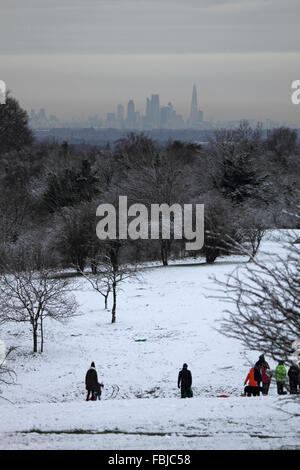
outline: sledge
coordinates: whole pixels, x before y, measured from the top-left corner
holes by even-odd
[[[136,339],[133,341],[138,342],[144,342],[148,340],[146,339]]]
[[[230,396],[228,395],[220,394],[222,395],[218,395],[217,397],[227,398]]]

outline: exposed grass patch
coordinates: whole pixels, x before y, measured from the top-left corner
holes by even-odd
[[[32,434],[32,433],[44,435],[54,434],[57,435],[64,434],[73,435],[71,434],[80,435],[104,435],[111,434],[120,435],[147,436],[153,437],[176,436],[180,436],[189,438],[198,437],[214,437],[209,434],[187,434],[183,433],[171,432],[153,432],[131,431],[124,431],[116,429],[114,430],[105,430],[101,431],[81,429],[63,430],[43,430],[34,428],[26,431],[18,431],[17,434]]]

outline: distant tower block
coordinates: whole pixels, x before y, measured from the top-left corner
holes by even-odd
[[[190,122],[191,124],[195,124],[198,120],[198,110],[197,97],[197,93],[196,86],[194,83],[193,88],[192,97],[190,113]]]
[[[151,99],[151,113],[152,123],[154,127],[158,127],[160,123],[160,106],[159,95],[157,94],[152,94]]]
[[[128,102],[127,109],[127,125],[130,127],[134,127],[135,125],[136,118],[135,107],[134,101],[132,99]]]
[[[124,106],[122,104],[118,104],[117,109],[117,117],[118,121],[123,122],[124,118]]]
[[[203,113],[204,112],[199,109],[198,110],[197,91],[195,83],[193,86],[192,98],[190,111],[189,124],[192,126],[198,126],[196,125],[203,121]]]
[[[151,119],[151,103],[149,98],[147,98],[146,105],[146,117],[149,119]]]

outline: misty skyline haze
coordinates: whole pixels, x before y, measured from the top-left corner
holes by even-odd
[[[253,0],[189,0],[183,3],[178,0],[123,0],[88,0],[84,2],[77,0],[54,0],[49,4],[34,0],[28,0],[25,5],[19,0],[0,0],[1,7],[0,26],[0,78],[6,82],[8,88],[27,110],[45,108],[49,114],[55,114],[64,120],[81,119],[93,114],[104,116],[109,112],[115,112],[119,103],[126,107],[129,100],[134,99],[137,112],[145,113],[145,97],[159,93],[162,106],[171,101],[175,108],[185,119],[189,116],[193,83],[197,85],[199,107],[205,112],[205,120],[272,119],[276,121],[300,124],[300,107],[291,103],[291,82],[299,78],[300,48],[300,2],[293,0]]]

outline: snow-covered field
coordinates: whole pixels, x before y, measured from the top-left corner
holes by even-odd
[[[199,264],[199,260],[187,266],[183,263],[166,267],[157,266],[144,270],[142,279],[127,281],[119,295],[116,325],[110,323],[110,313],[104,310],[102,297],[91,289],[86,280],[80,279],[80,289],[76,291],[81,315],[64,325],[52,322],[45,324],[45,353],[31,355],[31,336],[29,326],[7,325],[1,329],[1,338],[9,345],[20,346],[10,362],[17,374],[17,384],[6,387],[2,395],[14,403],[0,399],[0,449],[269,449],[276,449],[300,446],[300,419],[285,412],[299,412],[299,397],[277,397],[275,382],[271,384],[269,397],[242,397],[243,383],[249,369],[262,351],[252,352],[244,351],[240,343],[219,334],[215,329],[224,307],[221,302],[206,297],[211,293],[206,289],[213,286],[209,276],[214,273],[220,280],[243,260],[236,258],[222,258],[214,265]],[[95,361],[99,379],[105,383],[101,402],[86,402],[84,378],[91,361]],[[187,362],[193,375],[194,398],[181,400],[177,384],[177,376],[183,362]],[[280,250],[280,245],[269,237],[263,248],[268,251]],[[277,365],[265,354],[272,369]],[[230,398],[218,398],[219,394],[228,394]],[[147,339],[136,343],[137,339]]]

